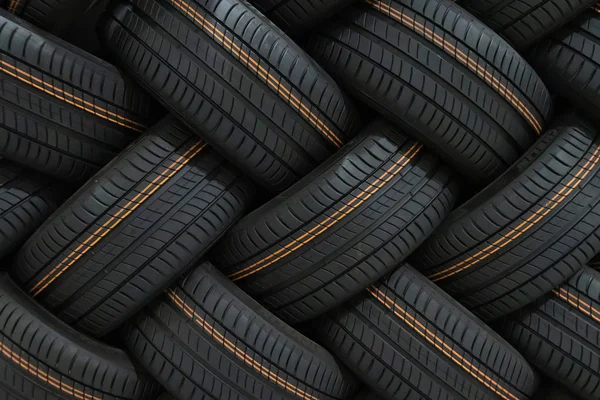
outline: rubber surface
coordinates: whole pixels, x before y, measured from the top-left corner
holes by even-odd
[[[540,385],[539,390],[535,394],[532,400],[581,400],[577,397],[571,393],[562,386],[553,381],[549,379],[545,379]]]
[[[50,36],[4,11],[0,10],[0,138],[0,156],[60,179],[81,183],[115,156],[142,132],[157,110],[152,100],[134,85],[125,80],[115,68],[59,39]]]
[[[290,39],[247,3],[237,0],[135,0],[116,5],[103,29],[106,44],[129,72],[170,109],[227,158],[260,184],[274,192],[282,191],[321,163],[344,143],[356,125],[356,114],[348,101],[331,78]]]
[[[225,274],[259,302],[288,322],[297,322],[318,316],[352,297],[393,269],[419,245],[450,212],[458,195],[457,183],[448,170],[438,159],[427,152],[420,143],[403,136],[386,123],[378,121],[368,127],[356,138],[333,157],[287,191],[244,218],[230,230],[212,253],[212,258]]]
[[[8,11],[46,31],[97,55],[101,52],[99,43],[97,39],[96,27],[99,15],[105,8],[107,0],[6,0]]]
[[[600,397],[600,272],[584,267],[581,271],[563,285],[553,290],[551,294],[530,307],[515,313],[498,327],[507,339],[533,364],[550,377],[562,383],[577,395],[585,399],[594,400]]]
[[[125,321],[191,267],[242,214],[252,195],[253,189],[244,176],[229,166],[201,140],[190,134],[170,117],[158,124],[107,166],[68,201],[31,237],[18,254],[12,269],[13,275],[37,301],[71,326],[95,336],[104,335]]]
[[[525,49],[543,38],[551,32],[562,26],[595,4],[597,0],[458,0],[459,4],[508,40],[516,49]]]
[[[600,223],[600,141],[596,132],[582,125],[557,127],[545,133],[531,149],[512,167],[492,184],[455,211],[415,254],[411,263],[469,309],[485,320],[493,319],[514,311],[538,299],[568,279],[600,250],[599,228]]]
[[[600,6],[596,9],[589,11],[560,30],[536,46],[530,57],[531,62],[547,84],[557,93],[569,99],[579,108],[583,110],[588,118],[598,119],[600,99],[600,76],[597,72],[600,67]]]
[[[537,386],[537,379],[534,372],[520,354],[488,327],[410,266],[404,264],[386,279],[370,287],[360,296],[315,324],[321,329],[320,340],[358,376],[386,399],[393,400],[433,399],[437,400],[456,399],[516,400],[529,398]]]
[[[321,32],[314,35],[307,45],[309,52],[350,92],[430,147],[472,181],[485,184],[505,171],[533,142],[536,135],[541,133],[551,105],[548,91],[534,71],[518,53],[496,34],[454,3],[444,0],[428,0],[418,1],[366,0],[342,13],[337,24],[333,23]]]
[[[363,390],[354,397],[351,399],[356,400],[382,400],[383,398],[373,392],[371,392],[367,390]]]
[[[359,0],[252,0],[251,2],[265,15],[287,33],[290,35],[296,35],[310,31],[314,27],[330,18],[335,14],[341,12],[344,8]]]
[[[70,189],[62,186],[44,176],[30,172],[21,167],[6,160],[0,160],[0,259],[17,249],[50,215],[70,193]]]
[[[89,0],[80,1],[78,0],[8,0],[7,10],[11,13],[37,26],[45,31],[64,38],[75,18],[80,17],[93,2]]]
[[[155,398],[160,390],[157,384],[138,367],[120,350],[89,339],[78,333],[51,315],[24,293],[3,273],[0,277],[0,361],[0,398],[8,400],[62,400],[66,399],[87,400],[150,400]]]
[[[137,358],[172,395],[181,400],[206,398],[238,400],[247,399],[267,400],[294,399],[317,400],[345,399],[354,391],[353,378],[341,368],[329,353],[276,318],[255,302],[208,263],[204,263],[178,284],[167,291],[158,303],[144,311],[128,330],[125,339],[132,355]]]
[[[587,263],[588,266],[593,269],[600,269],[600,256],[598,255],[597,254],[594,258]]]

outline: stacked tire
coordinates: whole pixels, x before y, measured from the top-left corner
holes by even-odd
[[[0,279],[0,399],[281,400],[396,400],[572,398],[600,398],[600,274],[594,268],[600,255],[600,137],[597,131],[600,23],[592,0],[251,0],[126,0],[85,2],[70,0],[7,0],[0,13],[0,257],[9,270]]]
[[[0,157],[19,163],[60,180],[81,184],[88,179],[129,144],[155,120],[156,107],[152,99],[128,80],[114,67],[0,10],[2,22],[1,39],[2,62],[0,68],[2,105]]]
[[[484,320],[492,320],[511,313],[543,296],[568,279],[600,251],[600,204],[600,139],[595,131],[586,126],[555,127],[549,131],[510,169],[496,181],[457,209],[427,241],[413,257],[413,261],[425,274]]]
[[[510,0],[506,1],[496,0],[479,1],[475,0],[460,0],[459,4],[499,33],[504,37],[517,49],[526,49],[555,31],[593,6],[597,0]]]
[[[312,319],[336,307],[396,268],[442,221],[452,208],[458,196],[458,186],[449,170],[434,156],[424,150],[422,144],[401,135],[383,122],[376,122],[330,159],[282,194],[248,215],[232,228],[213,251],[213,259],[229,278],[284,320],[294,323]]]
[[[178,122],[169,117],[157,124],[111,162],[63,205],[21,248],[13,263],[13,276],[28,292],[54,314],[70,325],[93,336],[103,336],[129,319],[180,275],[192,267],[242,213],[251,200],[254,188],[200,139],[189,134]]]
[[[578,396],[591,399],[597,398],[600,393],[600,376],[597,366],[600,361],[600,347],[597,339],[600,334],[600,272],[585,267],[566,283],[553,290],[551,294],[532,305],[514,314],[502,324],[501,331],[534,365],[563,384]]]
[[[544,85],[524,59],[495,33],[453,3],[443,0],[430,0],[422,2],[379,0],[368,0],[351,7],[334,26],[314,35],[308,46],[311,53],[334,76],[338,76],[350,92],[398,125],[421,140],[476,185],[488,183],[512,164],[534,141],[537,135],[541,134],[551,106],[549,94]]]
[[[237,1],[184,3],[174,0],[165,2],[140,0],[115,5],[102,32],[106,44],[125,69],[193,130],[201,132],[209,144],[247,173],[259,184],[276,193],[288,187],[327,158],[345,142],[355,129],[357,116],[350,102],[333,81],[293,42],[277,29],[264,17],[244,2]]]

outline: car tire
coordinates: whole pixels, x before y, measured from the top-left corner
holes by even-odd
[[[534,141],[537,134],[541,134],[551,106],[550,96],[542,81],[524,59],[494,32],[452,2],[445,0],[367,0],[346,9],[338,19],[316,33],[308,40],[307,49],[344,88],[410,134],[422,141],[470,181],[479,184],[486,184],[507,169]]]
[[[600,398],[600,340],[600,272],[585,267],[566,283],[552,291],[547,297],[499,322],[498,329],[529,361],[549,377],[565,385],[570,391],[584,399],[593,400]]]
[[[0,156],[58,179],[81,184],[115,156],[145,130],[148,124],[155,120],[158,109],[151,98],[134,84],[125,79],[116,68],[73,46],[36,28],[0,9],[0,49],[2,56],[0,67]]]
[[[553,31],[559,28],[594,5],[597,0],[459,0],[459,4],[508,40],[517,49],[524,50],[540,40]]]
[[[0,329],[0,397],[4,399],[27,400],[101,399],[108,400],[148,400],[155,399],[160,391],[158,384],[150,377],[121,350],[95,341],[80,334],[54,317],[18,288],[4,272],[0,277],[0,318],[3,322]]]
[[[253,187],[242,174],[230,166],[200,139],[191,134],[171,117],[167,117],[116,158],[76,193],[30,238],[17,255],[12,270],[13,276],[33,296],[49,310],[68,324],[93,336],[102,336],[118,327],[193,266],[199,259],[242,214],[251,201]]]
[[[59,184],[53,180],[36,173],[31,172],[7,160],[0,160],[0,259],[4,258],[15,250],[32,235],[35,230],[45,221],[70,193],[70,188]]]
[[[105,44],[130,74],[177,116],[225,157],[262,186],[275,193],[285,189],[325,160],[344,143],[355,129],[357,115],[349,101],[330,77],[291,40],[262,15],[242,0],[165,0],[134,0],[115,4],[102,29]]]
[[[266,16],[275,23],[288,34],[294,36],[308,32],[320,23],[325,21],[341,11],[346,7],[358,0],[253,0],[252,3]]]
[[[528,152],[503,175],[456,210],[444,222],[412,256],[410,263],[478,316],[487,321],[506,315],[539,299],[567,280],[600,250],[600,139],[595,130],[582,121],[578,124],[559,125],[544,134]]]
[[[470,313],[413,268],[405,264],[382,281],[369,287],[363,294],[314,324],[320,332],[318,336],[321,342],[338,357],[366,384],[378,393],[373,399],[399,400],[442,399],[523,400],[529,398],[537,388],[537,377],[533,370],[521,355],[490,328]]]
[[[196,398],[276,400],[315,399],[331,400],[348,398],[354,390],[354,380],[327,351],[282,322],[259,305],[208,263],[203,263],[178,284],[165,292],[157,303],[145,310],[125,331],[125,342],[131,352],[173,396],[180,400]]]
[[[557,94],[565,97],[578,108],[583,110],[587,118],[594,119],[597,123],[600,110],[600,76],[596,73],[600,67],[600,13],[596,10],[590,10],[535,46],[529,58],[531,63],[550,88]]]
[[[422,144],[404,136],[383,121],[376,121],[333,157],[291,188],[247,216],[232,228],[212,252],[212,260],[224,273],[258,301],[288,323],[295,323],[316,317],[343,303],[391,271],[426,239],[450,212],[458,196],[459,181],[439,159],[426,151]]]

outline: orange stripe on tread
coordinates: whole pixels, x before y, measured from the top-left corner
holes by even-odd
[[[457,352],[449,345],[444,342],[443,338],[438,337],[435,333],[426,328],[423,324],[396,303],[378,288],[374,286],[366,289],[373,297],[391,311],[402,321],[453,361],[464,370],[499,396],[506,400],[519,400],[519,398],[503,387],[499,383],[479,369]]]
[[[331,142],[338,148],[342,146],[342,140],[316,115],[297,97],[276,78],[271,74],[252,57],[249,53],[245,51],[230,38],[225,35],[226,32],[221,32],[216,26],[195,10],[186,2],[177,0],[167,0],[178,9],[191,18],[207,33],[211,35],[218,42],[226,48],[251,70],[265,80],[272,89],[291,104],[295,108],[318,130]]]
[[[173,290],[169,289],[166,293],[176,306],[182,310],[187,316],[206,331],[211,337],[230,351],[238,358],[274,383],[288,391],[305,400],[319,400],[319,398],[307,393],[276,374],[249,355],[244,350],[240,349],[231,341],[195,312],[193,308],[186,304],[184,300]]]
[[[80,109],[119,125],[136,131],[141,132],[146,128],[144,125],[98,106],[88,101],[84,100],[50,84],[0,59],[0,72],[3,72],[41,91]]]
[[[207,145],[201,141],[198,141],[151,182],[144,187],[140,192],[114,215],[104,223],[82,243],[66,257],[55,267],[30,289],[30,293],[34,296],[38,295],[99,242],[104,237],[108,234],[141,205],[162,186],[179,171],[195,156]]]
[[[20,4],[20,0],[11,0],[11,1],[8,8],[8,12],[14,14],[18,5]]]
[[[0,341],[0,352],[6,357],[18,366],[37,378],[55,388],[69,395],[81,400],[102,400],[102,398],[86,393],[67,384],[54,377],[31,364],[25,359],[13,351],[6,345]]]
[[[561,287],[559,290],[554,289],[553,292],[555,294],[560,298],[587,315],[594,319],[595,321],[600,322],[600,310],[596,309],[592,304],[589,304],[578,297],[569,292],[565,289]]]
[[[408,151],[379,177],[364,190],[354,197],[346,204],[305,233],[296,239],[261,260],[230,275],[228,277],[234,281],[240,280],[261,270],[287,256],[299,248],[310,242],[348,215],[372,196],[404,168],[422,148],[422,144],[415,142]]]
[[[363,0],[368,4],[408,27],[416,31],[434,43],[461,62],[491,86],[502,96],[519,111],[519,112],[529,123],[538,135],[542,133],[542,125],[525,104],[510,90],[501,82],[475,60],[470,57],[464,52],[422,24],[398,10],[385,4],[378,0]]]
[[[428,276],[434,282],[450,277],[471,267],[479,262],[484,260],[527,232],[567,198],[581,183],[598,163],[599,160],[600,144],[594,152],[592,156],[570,181],[557,193],[549,200],[545,204],[541,206],[515,228],[510,231],[494,242],[466,259],[446,269]]]

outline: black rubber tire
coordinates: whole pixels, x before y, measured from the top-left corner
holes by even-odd
[[[536,390],[537,380],[535,373],[522,356],[492,330],[414,269],[405,264],[383,281],[368,288],[365,293],[314,324],[320,328],[319,337],[322,343],[368,385],[387,400],[410,400],[425,399],[446,400],[453,399],[508,400],[527,399]]]
[[[6,160],[0,160],[0,260],[18,248],[50,215],[70,193],[70,189],[59,184],[48,178],[38,174],[30,172],[19,166]]]
[[[315,400],[345,399],[354,391],[353,379],[328,352],[276,318],[227,279],[209,263],[204,263],[178,284],[167,291],[156,305],[146,309],[126,331],[125,340],[132,356],[136,357],[172,395],[181,400],[209,398],[235,400],[249,399],[266,400],[296,399]]]
[[[17,254],[12,270],[13,276],[33,296],[58,317],[70,325],[93,336],[101,336],[118,327],[191,267],[195,266],[198,260],[241,215],[249,203],[253,189],[244,176],[229,166],[201,140],[180,127],[172,118],[166,118],[115,159],[72,197],[36,232]]]
[[[91,0],[7,0],[7,8],[8,12],[21,18],[56,36],[63,37],[63,34],[67,33],[70,24],[76,16],[83,12],[92,2]]]
[[[540,387],[531,400],[582,400],[570,392],[564,387],[549,379],[545,379],[540,385]]]
[[[383,398],[373,392],[371,392],[367,390],[363,390],[357,394],[353,399],[354,400],[382,400]]]
[[[593,269],[600,270],[600,255],[596,255],[594,258],[587,263],[587,266]]]
[[[551,105],[550,96],[541,80],[523,58],[496,34],[453,3],[445,0],[402,1],[380,0],[367,0],[343,13],[336,24],[312,36],[307,46],[309,51],[346,89],[429,146],[470,180],[477,183],[487,183],[508,168],[535,140],[535,133],[541,133]]]
[[[284,31],[290,35],[296,35],[310,31],[314,27],[338,13],[351,4],[359,0],[252,0],[251,2],[264,14]]]
[[[287,191],[243,219],[230,230],[212,253],[212,260],[233,280],[258,301],[284,320],[293,323],[316,317],[354,296],[392,270],[422,242],[450,212],[458,195],[458,185],[446,167],[434,156],[422,149],[422,144],[403,136],[385,123],[379,121],[373,124],[333,157]]]
[[[0,338],[0,397],[4,400],[62,400],[66,399],[83,400],[154,400],[160,391],[158,384],[132,362],[123,351],[92,340],[75,331],[57,319],[41,307],[15,285],[3,272],[0,276]]]
[[[217,150],[262,186],[274,192],[283,190],[320,164],[344,143],[356,124],[356,114],[347,99],[330,77],[292,41],[256,10],[241,0],[134,0],[115,5],[103,30],[106,43],[127,70],[153,94]]]
[[[563,285],[553,290],[552,294],[533,305],[512,315],[498,324],[498,328],[509,341],[534,365],[551,378],[566,385],[570,390],[585,399],[596,400],[600,398],[600,271],[585,267]]]
[[[587,117],[598,121],[600,110],[600,74],[597,73],[600,68],[600,12],[592,9],[537,45],[531,55],[530,60],[540,75],[552,90],[567,98],[579,108],[584,110]]]
[[[7,8],[9,12],[35,25],[44,30],[94,54],[100,54],[100,45],[97,38],[96,27],[100,13],[104,10],[107,0],[7,0]]]
[[[567,280],[600,250],[600,152],[600,140],[596,132],[582,125],[558,127],[549,131],[512,167],[492,184],[455,211],[412,257],[411,263],[469,309],[485,320],[490,320],[510,313],[536,300]]]
[[[60,179],[73,182],[82,183],[136,138],[137,134],[145,129],[146,124],[155,119],[156,108],[152,99],[136,86],[126,81],[117,69],[61,40],[46,34],[36,28],[0,9],[0,54],[2,58],[0,66],[0,156]]]
[[[545,37],[594,5],[597,0],[458,0],[459,4],[508,40],[515,48],[523,50]]]

